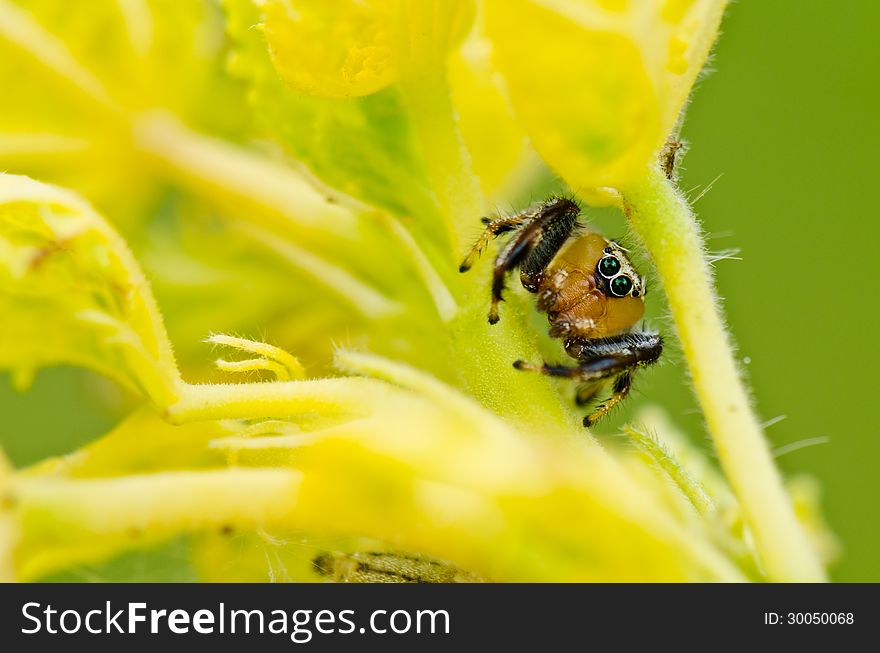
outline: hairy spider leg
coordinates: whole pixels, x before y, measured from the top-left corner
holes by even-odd
[[[585,427],[591,427],[609,412],[628,395],[632,385],[632,373],[626,369],[622,372],[618,369],[613,367],[602,371],[588,371],[580,367],[573,367],[543,364],[539,366],[517,360],[513,366],[519,370],[535,371],[552,376],[587,381],[589,385],[578,388],[575,400],[577,405],[582,406],[592,400],[604,384],[601,382],[611,378],[615,379],[611,395],[582,420]]]
[[[512,366],[518,370],[536,372],[550,376],[561,378],[572,379],[585,382],[592,382],[601,381],[612,377],[620,373],[620,370],[610,366],[606,369],[590,370],[578,365],[573,366],[559,365],[554,365],[546,363],[539,365],[533,364],[523,360],[515,360]]]
[[[484,250],[490,241],[499,235],[513,230],[520,227],[527,222],[534,218],[534,213],[528,211],[510,216],[506,216],[493,219],[484,217],[480,220],[487,226],[480,237],[474,245],[471,250],[459,266],[459,272],[464,273],[471,269],[474,263]]]
[[[518,232],[501,250],[495,259],[492,283],[492,298],[489,315],[490,325],[498,322],[498,304],[502,301],[506,275],[517,267],[521,267],[521,281],[528,291],[536,292],[545,269],[567,240],[576,226],[580,210],[572,200],[556,198],[541,205],[538,209],[508,218],[491,221],[484,233],[462,265],[463,270],[467,270],[475,257],[493,236],[519,228]]]
[[[619,403],[624,400],[629,393],[632,386],[632,377],[633,375],[631,371],[623,371],[615,380],[612,390],[612,394],[595,408],[592,413],[584,417],[583,421],[584,427],[591,427],[615,407]]]
[[[594,398],[603,385],[601,382],[614,378],[614,384],[611,395],[583,419],[584,426],[589,427],[595,424],[627,396],[632,386],[632,372],[625,369],[621,372],[619,368],[613,367],[598,371],[590,371],[580,367],[573,367],[543,364],[539,366],[519,360],[514,363],[514,367],[519,370],[536,371],[550,376],[587,381],[589,385],[579,388],[576,395],[576,404],[580,406],[584,405]]]
[[[584,419],[584,425],[589,427],[593,425],[626,397],[631,389],[634,369],[654,363],[658,359],[662,350],[662,340],[658,334],[625,333],[607,338],[578,340],[571,351],[578,351],[578,364],[574,366],[550,365],[536,365],[520,360],[514,362],[515,369],[539,372],[550,376],[573,379],[589,384],[577,390],[576,403],[583,405],[595,396],[603,382],[613,378],[612,394]]]

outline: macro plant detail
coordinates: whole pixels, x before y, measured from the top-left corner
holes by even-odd
[[[620,245],[584,228],[578,221],[580,210],[576,203],[564,198],[552,198],[533,210],[492,220],[485,219],[486,229],[460,267],[460,272],[467,272],[488,240],[508,231],[516,232],[500,251],[493,265],[491,306],[488,321],[493,325],[499,321],[499,304],[502,300],[506,276],[516,268],[520,269],[520,280],[524,288],[537,295],[537,308],[548,315],[550,336],[564,339],[564,351],[577,362],[576,366],[547,364],[535,365],[519,359],[513,363],[515,368],[578,381],[576,401],[579,406],[590,403],[608,383],[613,393],[584,418],[584,426],[592,426],[628,395],[636,369],[655,363],[662,352],[662,338],[657,334],[634,332],[633,328],[644,313],[645,285]]]
[[[444,581],[822,580],[829,541],[806,481],[783,487],[733,358],[698,223],[660,161],[665,144],[678,134],[684,105],[714,43],[726,3],[718,0],[487,0],[477,1],[139,0],[70,4],[58,0],[0,1],[0,72],[12,93],[0,109],[0,233],[0,362],[24,392],[40,367],[62,364],[91,369],[123,389],[130,414],[108,433],[77,450],[18,470],[0,460],[0,575],[30,581],[181,540],[194,575],[203,580],[320,581],[345,578],[352,559],[390,570],[402,559]],[[545,375],[520,372],[512,363],[565,358],[560,342],[537,329],[535,297],[508,287],[501,320],[489,325],[491,258],[487,254],[464,276],[458,267],[494,207],[539,184],[553,170],[584,205],[616,206],[654,268],[646,271],[652,294],[666,294],[680,345],[720,463],[719,470],[654,406],[645,406],[625,432],[627,446],[591,435],[565,387]],[[614,295],[642,303],[644,281],[633,272]],[[541,48],[522,48],[523,30]],[[208,344],[221,353],[210,368]],[[621,276],[606,263],[608,281]],[[617,266],[633,267],[621,252]]]

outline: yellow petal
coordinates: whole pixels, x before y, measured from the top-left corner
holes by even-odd
[[[171,470],[191,470],[223,466],[227,461],[222,454],[208,447],[208,443],[215,438],[229,435],[232,431],[221,422],[201,422],[180,426],[171,426],[151,409],[142,409],[135,412],[106,435],[71,454],[45,460],[22,471],[22,476],[80,478],[111,477]]]
[[[389,29],[388,2],[361,3],[350,0],[330,3],[313,0],[271,0],[263,6],[263,28],[276,69],[289,85],[308,94],[341,98],[371,94],[392,83],[396,75],[396,66],[392,51],[392,36]]]
[[[440,63],[450,47],[458,41],[470,25],[473,17],[473,0],[434,2],[407,0],[343,0],[329,3],[318,0],[269,0],[262,5],[262,25],[276,70],[291,87],[308,94],[331,98],[344,98],[369,95],[395,82],[401,74],[413,74],[428,65]]]
[[[0,366],[15,369],[62,363],[84,365],[137,388],[162,406],[175,400],[180,379],[169,341],[148,283],[125,243],[91,207],[73,193],[16,175],[0,175],[0,311],[5,317],[0,323]]]
[[[462,137],[470,154],[474,172],[479,179],[483,193],[491,198],[502,199],[507,186],[515,181],[516,172],[522,173],[534,159],[523,128],[515,119],[500,80],[491,65],[489,56],[491,47],[485,38],[472,34],[461,48],[449,58],[449,83]]]
[[[297,473],[286,470],[228,470],[179,471],[105,478],[78,479],[33,477],[19,479],[14,486],[17,498],[15,512],[21,531],[15,558],[17,578],[32,578],[78,563],[99,560],[121,550],[150,544],[180,532],[211,529],[252,529],[288,521],[301,478]]]
[[[598,201],[609,196],[595,189],[620,187],[639,175],[672,130],[688,94],[714,40],[725,2],[721,0],[646,0],[638,2],[599,0],[486,0],[485,26],[494,46],[496,63],[506,81],[514,108],[539,153],[579,193]]]

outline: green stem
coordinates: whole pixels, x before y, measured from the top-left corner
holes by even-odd
[[[459,310],[455,299],[439,273],[432,264],[415,239],[402,223],[387,215],[384,221],[387,229],[400,246],[402,250],[408,254],[410,260],[432,299],[438,315],[445,324],[453,319]]]
[[[641,181],[623,189],[626,212],[632,227],[641,238],[654,262],[663,285],[693,379],[694,388],[706,419],[722,466],[740,501],[745,519],[754,536],[758,552],[769,578],[776,581],[819,581],[825,579],[825,574],[803,530],[796,519],[790,499],[785,490],[734,360],[733,349],[721,315],[699,226],[686,201],[657,168],[652,167]]]
[[[711,498],[700,483],[689,474],[670,453],[663,444],[650,434],[627,424],[623,430],[637,448],[647,456],[671,479],[700,515],[709,515],[715,511],[715,507]]]
[[[356,226],[356,216],[346,208],[332,203],[312,186],[308,180],[296,171],[237,145],[193,131],[171,114],[162,112],[149,112],[139,116],[134,122],[133,130],[136,148],[149,156],[175,181],[192,188],[195,192],[214,196],[218,194],[261,210],[249,218],[254,221],[270,216],[280,219],[282,228],[297,227],[327,231],[343,234],[349,233]],[[278,226],[277,221],[268,226]]]
[[[454,300],[432,290],[441,317],[449,326],[452,337],[450,352],[462,386],[485,406],[495,412],[541,432],[568,432],[579,429],[572,412],[549,379],[516,371],[511,363],[518,358],[538,356],[520,318],[507,314],[498,325],[488,326],[486,316],[489,292],[485,283],[473,283],[472,276],[468,283],[455,283],[456,279],[448,286],[455,295]],[[473,174],[470,157],[458,128],[455,110],[442,65],[426,71],[421,69],[404,78],[400,84],[427,170],[445,225],[452,250],[448,269],[461,280],[455,270],[462,255],[472,244],[472,239],[480,230],[479,217],[483,214],[484,204],[477,177]],[[484,273],[481,268],[471,274]]]
[[[424,73],[401,81],[401,87],[417,139],[420,144],[430,182],[445,222],[453,259],[457,259],[468,245],[470,236],[464,229],[465,225],[473,224],[477,229],[483,209],[483,201],[477,178],[473,175],[470,158],[456,123],[456,117],[444,71]]]

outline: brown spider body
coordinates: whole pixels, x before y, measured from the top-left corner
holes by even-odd
[[[609,296],[603,288],[602,280],[597,278],[596,266],[607,250],[616,248],[613,244],[598,233],[585,233],[573,238],[552,260],[534,291],[538,296],[537,307],[548,315],[551,336],[557,337],[589,339],[616,335],[629,329],[641,319],[644,313],[644,301],[642,295],[618,297]],[[525,284],[526,290],[532,290]]]

